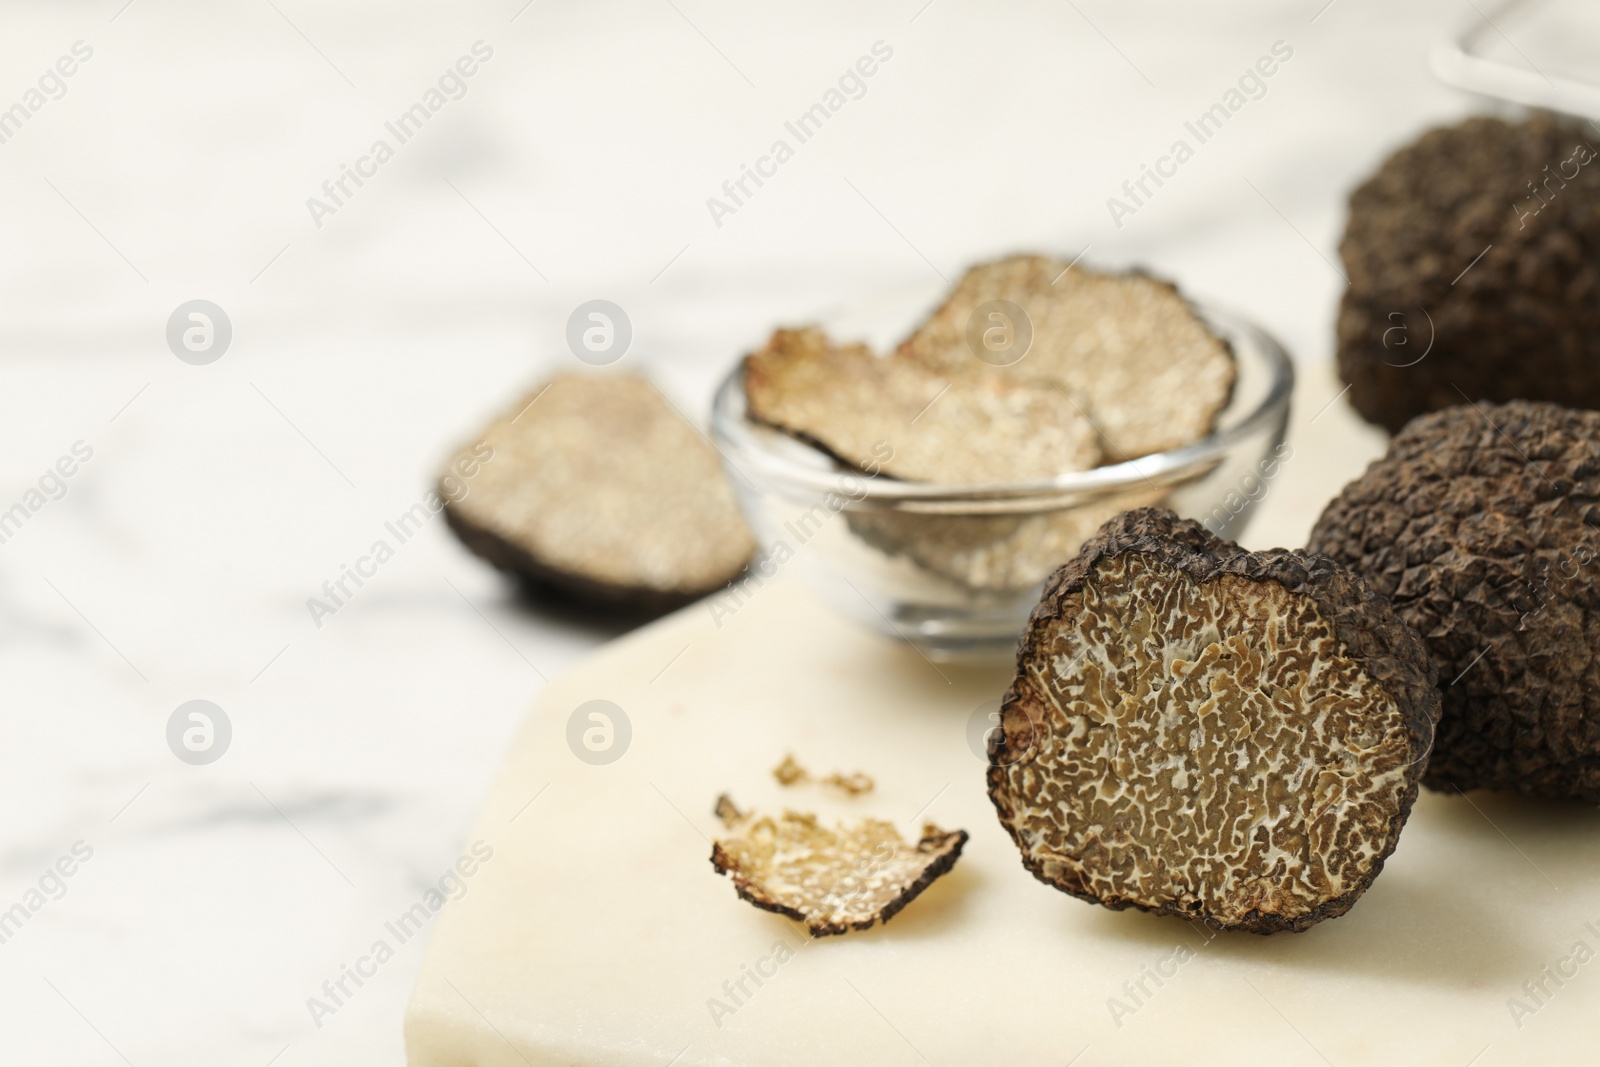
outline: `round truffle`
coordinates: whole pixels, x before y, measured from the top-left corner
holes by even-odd
[[[1192,918],[1218,929],[1268,933],[1302,929],[1347,911],[1381,871],[1412,806],[1439,712],[1435,677],[1422,642],[1356,574],[1326,558],[1282,550],[1249,552],[1164,509],[1139,509],[1113,519],[1052,577],[1021,641],[1016,675],[990,743],[989,793],[1027,868],[1040,880],[1089,902]]]
[[[1387,159],[1374,176],[1353,193],[1341,253],[1349,280],[1338,319],[1338,366],[1354,407],[1362,416],[1395,432],[1417,414],[1481,398],[1555,400],[1575,407],[1600,408],[1600,153],[1600,139],[1586,126],[1541,115],[1516,123],[1483,117],[1431,131]]]
[[[1516,401],[1502,405],[1462,405],[1418,418],[1393,439],[1389,451],[1329,504],[1312,533],[1310,547],[1355,568],[1424,637],[1439,669],[1444,712],[1424,784],[1437,789],[1498,789],[1600,803],[1600,586],[1595,564],[1600,552],[1600,413],[1567,409],[1553,404]]]

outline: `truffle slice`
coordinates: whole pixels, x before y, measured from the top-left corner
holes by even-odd
[[[1439,699],[1424,644],[1358,576],[1327,559],[1283,550],[1251,553],[1161,509],[1140,509],[1113,519],[1051,580],[1021,642],[1016,675],[990,743],[989,793],[1027,868],[1040,880],[1090,902],[1197,919],[1219,930],[1298,931],[1347,911],[1383,868],[1411,808],[1438,717]]]
[[[750,416],[818,445],[851,466],[904,479],[951,484],[1043,480],[1064,472],[1090,469],[1101,460],[1095,429],[1067,395],[1049,386],[943,375],[909,361],[876,357],[864,344],[836,345],[818,328],[776,331],[765,348],[745,358],[744,381]]]
[[[837,790],[849,796],[856,796],[872,791],[875,787],[875,781],[868,775],[860,771],[847,775],[835,772],[819,777],[813,775],[789,753],[773,771],[774,778],[782,785],[788,787],[804,784],[816,784]]]
[[[1416,418],[1393,440],[1388,453],[1331,501],[1312,532],[1310,546],[1360,572],[1427,641],[1443,686],[1443,713],[1424,785],[1443,790],[1484,788],[1600,803],[1600,579],[1600,413],[1525,401],[1460,406]]]
[[[1483,117],[1428,132],[1390,157],[1350,198],[1349,218],[1340,249],[1349,280],[1338,319],[1338,366],[1353,405],[1362,416],[1395,432],[1417,414],[1477,399],[1538,399],[1583,408],[1600,408],[1600,164],[1594,130],[1576,122],[1538,115],[1518,123]]]
[[[865,543],[892,557],[901,557],[926,574],[942,579],[968,592],[1015,593],[1039,586],[1111,517],[1129,508],[1159,503],[1170,490],[1142,484],[1111,497],[1048,512],[989,515],[941,515],[910,512],[848,510],[844,513],[851,530]]]
[[[649,612],[667,611],[721,588],[739,575],[756,548],[740,515],[715,451],[648,381],[629,374],[579,374],[554,377],[484,429],[477,443],[462,449],[448,465],[438,487],[450,526],[470,550],[501,568],[599,606]],[[464,482],[452,477],[470,463],[478,469]]]
[[[1232,393],[1236,367],[1230,347],[1208,328],[1171,284],[1140,274],[1104,274],[1040,256],[1017,256],[973,267],[966,273],[942,307],[900,347],[898,355],[941,373],[1055,382],[1086,401],[1086,413],[1104,438],[1105,460],[1117,462],[1189,444],[1209,435]],[[1006,301],[1023,310],[1032,342],[1020,359],[998,368],[978,358],[970,343],[976,314],[991,301]],[[1020,338],[1025,325],[1012,323]]]
[[[812,936],[819,937],[868,929],[878,922],[887,922],[955,863],[969,835],[964,831],[946,831],[925,823],[922,839],[914,845],[903,840],[891,823],[868,818],[830,830],[820,825],[815,815],[786,811],[779,818],[740,811],[723,795],[715,808],[727,831],[714,841],[711,862],[718,872],[732,877],[738,895],[758,907],[804,922]]]

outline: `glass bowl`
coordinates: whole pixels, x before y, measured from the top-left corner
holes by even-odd
[[[715,396],[711,426],[740,505],[763,550],[746,579],[759,586],[781,572],[791,573],[839,612],[912,644],[933,660],[992,659],[1011,654],[1048,576],[1109,518],[1128,508],[1159,504],[1202,522],[1217,535],[1236,540],[1271,480],[1281,473],[1280,453],[1289,414],[1294,368],[1283,347],[1260,328],[1203,303],[1195,309],[1232,346],[1238,370],[1233,394],[1212,435],[1187,446],[1044,481],[954,486],[896,480],[849,469],[821,450],[748,418],[740,364],[726,377]]]

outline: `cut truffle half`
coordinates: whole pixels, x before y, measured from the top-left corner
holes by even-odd
[[[1106,462],[1117,462],[1190,444],[1210,434],[1232,394],[1236,371],[1232,349],[1198,316],[1173,285],[1141,273],[1108,274],[1041,256],[1021,255],[975,266],[965,274],[942,306],[898,349],[898,355],[942,374],[1055,382],[1086,403],[1085,412],[1102,436]],[[1003,366],[981,358],[975,345],[985,329],[1013,330],[1018,349]],[[995,302],[1004,302],[1022,311],[1024,321],[1014,322],[1015,314]]]
[[[1039,480],[1096,466],[1101,458],[1096,432],[1080,406],[1062,390],[1047,385],[942,374],[910,361],[878,357],[863,344],[835,345],[819,328],[778,330],[763,349],[745,358],[744,384],[751,417],[813,443],[851,466],[901,479],[958,485]]]
[[[891,823],[868,818],[826,829],[814,815],[787,811],[776,817],[738,810],[727,796],[720,797],[716,809],[725,831],[714,840],[711,861],[717,871],[732,878],[738,895],[757,907],[803,921],[812,937],[842,934],[888,921],[955,864],[968,837],[966,831],[945,831],[926,823],[920,841],[906,842]]]
[[[1600,412],[1572,410],[1549,403],[1515,401],[1505,404],[1464,404],[1418,417],[1393,439],[1388,452],[1330,502],[1312,532],[1310,546],[1359,571],[1425,639],[1439,670],[1444,703],[1438,738],[1424,784],[1442,790],[1492,789],[1600,803],[1600,459]]]
[[[1415,415],[1473,400],[1542,399],[1577,408],[1600,409],[1600,138],[1589,125],[1544,114],[1515,123],[1483,116],[1427,132],[1389,157],[1352,195],[1340,251],[1349,280],[1337,321],[1337,362],[1352,404],[1361,415],[1395,433]]]
[[[1433,738],[1440,702],[1423,642],[1354,573],[1326,558],[1281,550],[1249,552],[1164,509],[1139,509],[1115,518],[1051,579],[1020,644],[1017,673],[990,741],[989,794],[1034,876],[1089,902],[1197,919],[1216,929],[1268,933],[1301,930],[1347,911],[1378,875],[1408,816]]]
[[[633,374],[559,375],[527,395],[452,458],[438,487],[450,526],[469,549],[500,568],[595,606],[653,613],[672,609],[725,586],[742,572],[755,548],[714,449],[649,382]],[[477,472],[461,483],[450,476],[475,457]]]

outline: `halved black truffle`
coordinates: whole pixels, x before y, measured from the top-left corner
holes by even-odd
[[[483,429],[476,444],[459,450],[446,468],[438,488],[449,525],[469,550],[529,583],[601,609],[653,614],[672,610],[724,587],[742,572],[756,547],[713,448],[649,381],[635,374],[558,374]]]
[[[1503,789],[1544,797],[1573,797],[1600,804],[1600,544],[1600,413],[1516,400],[1505,405],[1466,404],[1417,418],[1394,439],[1387,454],[1330,502],[1313,531],[1309,546],[1358,570],[1425,639],[1439,669],[1444,704],[1437,741],[1424,784],[1436,789]]]
[[[1396,432],[1414,415],[1460,403],[1467,398],[1551,400],[1582,408],[1600,408],[1600,137],[1592,127],[1541,115],[1516,123],[1484,117],[1431,131],[1391,156],[1351,197],[1349,219],[1340,250],[1350,282],[1338,318],[1338,366],[1353,405],[1365,418]]]
[[[1347,911],[1381,871],[1408,815],[1433,738],[1440,700],[1424,644],[1357,575],[1329,559],[1283,550],[1248,552],[1163,509],[1139,509],[1111,520],[1048,584],[1020,645],[1017,672],[990,744],[989,793],[1027,868],[1042,881],[1090,902],[1197,919],[1216,929],[1266,933],[1302,929]]]

